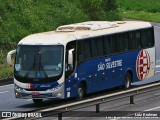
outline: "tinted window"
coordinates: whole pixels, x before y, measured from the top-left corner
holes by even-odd
[[[77,54],[78,52],[77,56],[79,61],[84,59],[84,54],[83,50],[84,52],[83,45],[83,41],[81,39],[79,42],[78,40],[77,49]]]
[[[116,35],[112,35],[110,38],[111,42],[110,40],[111,49],[111,53],[116,53],[117,51],[117,44]]]
[[[151,28],[149,29],[147,29],[141,30],[141,37],[142,35],[141,43],[143,48],[146,48],[154,46],[154,42],[153,29]]]
[[[104,54],[104,52],[103,43],[104,45],[103,41],[103,37],[97,37],[95,38],[91,38],[91,42],[90,40],[91,46],[91,50],[92,56],[93,58],[103,56]]]
[[[129,35],[129,49],[132,50],[136,49],[135,39],[134,32],[130,32]]]
[[[117,35],[117,43],[118,51],[121,52],[129,50],[128,49],[128,34],[126,33],[121,33]]]
[[[91,54],[90,45],[90,39],[85,39],[87,40],[83,40],[84,52],[84,58],[87,59],[91,58]]]
[[[126,33],[124,33],[124,37],[123,46],[124,51],[126,51],[130,48],[129,47],[128,39],[129,41],[128,36],[128,32]]]
[[[154,34],[153,28],[149,28],[151,29],[148,29],[147,34],[148,35],[147,39],[148,37],[147,42],[147,46],[149,47],[153,47],[154,45],[154,36],[153,32]]]
[[[135,34],[135,47],[136,49],[140,49],[141,47],[141,41],[140,43],[141,39],[141,35],[140,31],[136,31]]]
[[[84,39],[86,40],[82,40],[78,41],[77,47],[78,51],[77,49],[78,53],[78,60],[81,61],[82,60],[91,58],[91,54],[90,45],[90,39]]]
[[[91,44],[91,50],[92,56],[93,58],[98,57],[98,47],[96,43],[96,38],[91,38],[91,42],[90,40]]]
[[[104,53],[105,55],[109,55],[111,52],[110,38],[109,36],[104,36]]]
[[[96,45],[98,49],[98,54],[99,56],[103,56],[104,54],[104,52],[103,43],[104,45],[103,41],[103,37],[97,37],[96,41],[97,45]]]

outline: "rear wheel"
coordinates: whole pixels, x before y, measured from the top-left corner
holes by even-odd
[[[44,99],[33,99],[33,102],[36,104],[41,104],[43,100]]]
[[[81,83],[78,87],[78,94],[77,95],[78,99],[82,99],[85,95],[85,89],[83,85]]]
[[[131,86],[131,80],[132,80],[131,76],[129,72],[127,72],[124,79],[124,89],[129,89]]]

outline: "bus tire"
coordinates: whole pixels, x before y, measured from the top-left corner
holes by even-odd
[[[131,75],[128,71],[125,75],[124,82],[124,89],[129,89],[131,86],[131,79],[132,81]]]
[[[85,89],[83,85],[84,84],[80,84],[78,87],[78,94],[77,95],[78,99],[82,99],[85,95]]]
[[[41,104],[43,100],[44,99],[32,99],[35,104]]]

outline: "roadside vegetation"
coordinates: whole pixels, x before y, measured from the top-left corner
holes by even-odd
[[[119,20],[120,18],[118,13],[117,8],[116,0],[61,0],[9,0],[0,0],[0,79],[8,77],[11,77],[13,74],[13,66],[12,68],[8,67],[7,63],[6,62],[6,56],[7,52],[11,50],[16,48],[16,44],[17,44],[19,40],[30,34],[32,34],[40,32],[51,31],[55,30],[58,26],[66,24],[74,23],[92,20]]]
[[[9,68],[6,62],[6,58],[7,52],[11,50],[16,48],[16,43],[23,38],[28,35],[40,32],[51,31],[55,30],[58,26],[66,24],[74,23],[92,20],[111,20],[109,21],[119,20],[122,18],[128,18],[149,21],[160,22],[160,4],[159,0],[102,0],[0,0],[0,79],[1,79],[13,76],[13,67]]]
[[[160,22],[160,1],[158,0],[117,0],[120,16],[123,18],[129,18],[141,20],[150,21],[156,22]]]

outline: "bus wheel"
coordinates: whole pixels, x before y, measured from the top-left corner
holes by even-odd
[[[43,100],[44,99],[33,99],[33,102],[36,104],[41,104]]]
[[[128,71],[125,76],[124,83],[124,89],[129,89],[131,86],[131,78],[132,80],[130,73]]]
[[[78,96],[77,94],[78,99],[82,99],[83,98],[85,94],[85,90],[82,84],[80,84],[78,88]]]

